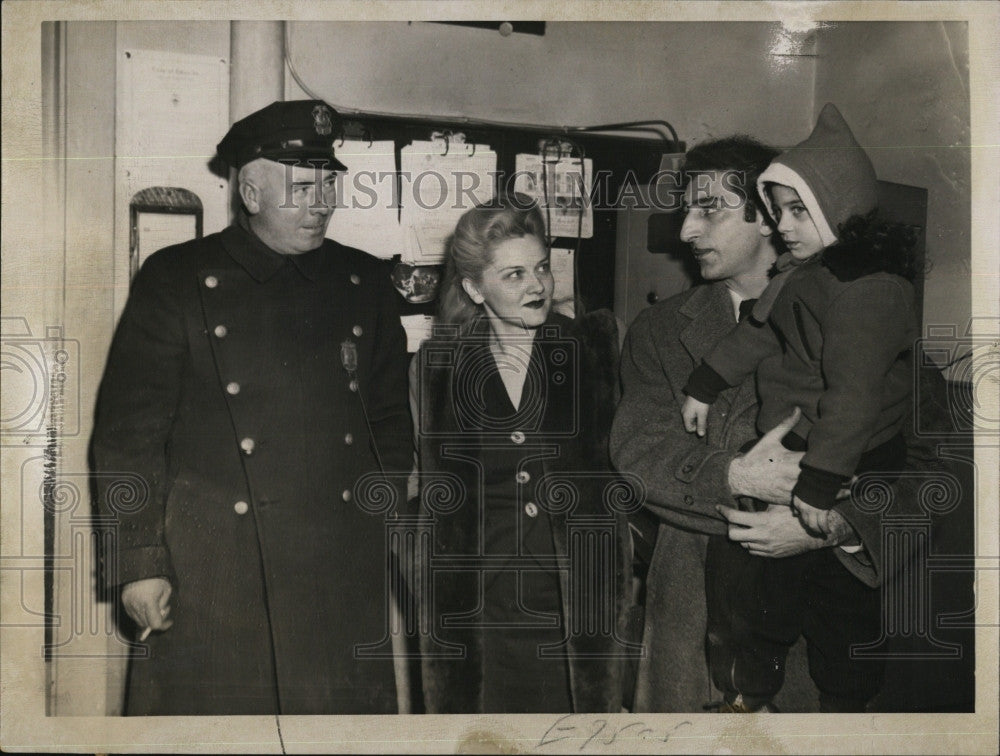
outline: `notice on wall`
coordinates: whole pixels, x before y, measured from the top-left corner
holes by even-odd
[[[124,157],[143,155],[148,161],[162,160],[167,167],[179,159],[211,159],[215,152],[215,146],[228,127],[228,62],[220,57],[147,50],[123,50],[119,68],[121,79],[119,84],[117,144],[129,150],[116,153]]]
[[[141,266],[150,255],[160,249],[195,238],[196,232],[196,217],[192,214],[182,214],[139,212],[137,216],[136,230],[137,248],[137,267]]]
[[[446,242],[463,213],[475,205],[493,198],[497,155],[489,146],[435,140],[416,141],[400,150],[400,175],[402,198],[401,224],[408,236],[408,250],[403,256],[404,262],[422,265],[443,263]]]
[[[575,316],[575,268],[574,264],[575,250],[555,247],[550,250],[550,268],[554,279],[553,308],[559,312],[571,318]]]
[[[204,233],[212,233],[228,226],[228,181],[211,172],[209,164],[215,154],[216,145],[229,128],[229,64],[227,59],[215,56],[125,48],[118,51],[116,135],[116,193],[120,207],[126,209],[136,193],[154,186],[183,188],[195,193],[202,203],[204,211]],[[118,233],[128,233],[123,226]],[[127,235],[122,241],[128,246]]]
[[[592,160],[569,157],[561,157],[555,160],[536,154],[517,154],[515,165],[515,191],[531,196],[537,201],[546,220],[548,236],[552,237],[593,238],[593,210],[589,200],[593,178]]]
[[[407,339],[407,350],[410,354],[418,351],[421,344],[433,335],[433,329],[435,322],[435,317],[431,315],[417,314],[413,315],[403,315],[400,319],[405,331]]]
[[[393,141],[379,141],[373,142],[349,140],[335,144],[336,157],[348,167],[346,172],[337,174],[337,203],[326,235],[342,244],[361,249],[377,257],[388,259],[405,251],[406,241],[399,224],[394,145]]]

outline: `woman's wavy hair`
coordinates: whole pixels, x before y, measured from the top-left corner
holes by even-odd
[[[508,193],[472,208],[462,215],[446,246],[445,269],[439,296],[438,319],[440,323],[465,326],[484,311],[482,307],[473,302],[461,285],[464,278],[479,282],[484,270],[493,262],[493,250],[506,239],[534,236],[546,247],[544,219],[534,199],[522,193]]]

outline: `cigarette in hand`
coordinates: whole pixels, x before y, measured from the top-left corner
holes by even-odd
[[[139,638],[139,643],[144,642],[149,636],[151,632],[152,628],[147,626],[142,632]]]

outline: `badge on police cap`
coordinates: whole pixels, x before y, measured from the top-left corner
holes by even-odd
[[[326,136],[332,134],[332,122],[330,110],[326,105],[317,105],[312,109],[312,113],[314,120],[314,126],[316,131],[319,135]]]
[[[217,147],[219,156],[236,170],[258,157],[283,162],[303,162],[312,165],[322,160],[330,170],[347,170],[346,166],[335,158],[333,144],[334,120],[336,113],[330,106],[319,100],[277,101],[235,123]]]

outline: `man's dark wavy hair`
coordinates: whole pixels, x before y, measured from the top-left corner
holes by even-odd
[[[685,186],[688,182],[690,174],[709,171],[732,171],[735,175],[735,185],[739,187],[745,198],[752,200],[744,205],[744,219],[748,222],[755,222],[757,213],[762,213],[765,218],[769,218],[766,208],[757,190],[757,181],[760,175],[780,151],[746,135],[735,135],[703,142],[694,147],[686,153],[683,171]]]

